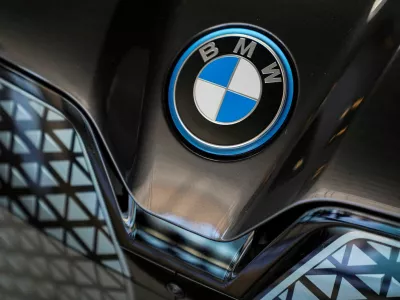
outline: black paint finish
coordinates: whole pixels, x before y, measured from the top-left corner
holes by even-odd
[[[119,169],[138,203],[145,209],[181,226],[213,239],[229,240],[234,238],[304,197],[313,182],[306,180],[329,160],[329,156],[323,156],[317,148],[310,154],[312,144],[329,142],[333,134],[341,132],[342,127],[328,130],[333,121],[321,121],[321,112],[325,110],[332,120],[340,117],[347,107],[346,103],[354,103],[360,98],[366,99],[375,82],[391,58],[398,43],[398,3],[389,0],[372,11],[372,1],[327,1],[247,1],[245,6],[242,1],[192,1],[188,2],[166,1],[143,4],[132,4],[127,1],[99,3],[62,2],[56,5],[44,0],[33,5],[15,1],[2,4],[0,27],[1,56],[28,70],[75,97],[94,119],[112,152]],[[167,124],[162,108],[163,92],[171,65],[177,55],[195,35],[211,27],[229,22],[242,22],[260,26],[278,37],[287,47],[296,61],[299,82],[296,108],[283,133],[259,154],[249,159],[230,163],[220,163],[198,157],[183,147]],[[339,80],[347,82],[340,93],[344,93],[349,100],[343,100],[342,94],[333,98],[329,92]],[[358,70],[363,77],[357,79],[350,73]],[[318,139],[314,133],[323,127]],[[334,106],[337,112],[331,113],[330,105]],[[293,173],[291,164],[299,166]],[[331,150],[341,146],[337,141]],[[301,158],[300,152],[312,158]],[[207,231],[200,225],[207,224]]]
[[[303,172],[291,182],[282,183],[277,176],[283,172],[287,157],[295,150],[301,136],[306,134],[318,111],[322,112],[329,103],[339,110],[334,113],[325,112],[332,119],[339,119],[347,106],[361,97],[366,97],[390,60],[398,43],[394,14],[396,3],[388,2],[372,19],[368,20],[371,7],[367,2],[352,2],[351,7],[342,7],[336,2],[324,1],[324,9],[316,10],[314,2],[301,14],[297,14],[297,4],[291,2],[290,8],[281,2],[278,7],[270,0],[267,11],[260,8],[262,2],[251,2],[244,7],[234,9],[236,3],[229,3],[232,10],[226,11],[220,3],[184,4],[177,11],[166,38],[168,42],[160,46],[160,58],[154,64],[154,77],[147,83],[152,87],[145,97],[144,115],[136,162],[132,176],[131,190],[139,205],[146,209],[188,229],[213,239],[228,240],[237,237],[300,199],[299,192],[308,176]],[[177,53],[197,31],[222,23],[240,13],[240,20],[246,21],[256,11],[263,11],[263,17],[253,22],[275,34],[286,45],[296,61],[299,83],[296,107],[283,133],[257,155],[239,162],[221,163],[197,157],[182,147],[167,125],[162,109],[162,89],[165,83],[164,79]],[[340,97],[326,98],[339,79],[346,82],[347,100]],[[328,142],[334,132],[322,126],[322,143]],[[360,74],[364,76],[354,80],[350,72],[361,67]],[[188,20],[195,10],[199,21],[195,23]],[[341,109],[336,99],[346,102]],[[282,185],[279,193],[273,187],[278,184]],[[209,225],[209,230],[200,229],[204,223]],[[314,153],[311,159],[317,159],[322,154]],[[321,126],[332,125],[331,120]],[[291,171],[300,158],[290,167]],[[216,13],[206,14],[211,9]],[[314,137],[311,142],[319,142]]]
[[[301,210],[297,209],[286,215],[275,217],[273,227],[266,224],[257,228],[251,240],[250,246],[236,265],[231,267],[229,276],[218,278],[210,272],[212,264],[225,261],[226,252],[213,254],[218,248],[217,242],[210,240],[206,243],[215,243],[215,249],[206,251],[207,245],[203,244],[200,253],[208,260],[208,264],[201,263],[188,259],[188,254],[197,248],[190,248],[186,243],[186,254],[178,249],[179,243],[185,243],[185,236],[189,235],[180,229],[180,234],[174,233],[174,226],[169,226],[166,232],[161,220],[143,220],[150,216],[143,211],[128,218],[120,212],[118,203],[129,198],[113,168],[104,169],[111,163],[107,157],[103,160],[91,129],[91,125],[77,107],[72,104],[73,100],[62,97],[46,87],[21,77],[7,67],[1,70],[2,89],[9,92],[11,100],[2,99],[2,127],[14,135],[24,137],[32,127],[20,126],[34,120],[20,120],[17,112],[24,106],[34,116],[38,110],[29,107],[32,101],[42,101],[66,116],[67,120],[49,120],[49,107],[44,112],[43,119],[40,123],[47,134],[53,135],[53,131],[70,128],[63,123],[73,124],[77,133],[81,136],[83,146],[93,168],[92,179],[101,187],[97,195],[110,217],[107,232],[114,232],[119,244],[124,250],[124,257],[117,256],[121,262],[126,261],[129,271],[125,274],[127,285],[132,281],[150,291],[150,295],[145,289],[133,287],[133,294],[140,298],[163,296],[167,299],[172,299],[178,295],[171,293],[171,285],[179,287],[179,295],[189,299],[221,299],[238,298],[251,299],[262,290],[261,295],[270,294],[283,281],[289,268],[295,271],[309,258],[319,253],[322,244],[328,246],[335,239],[341,239],[349,234],[364,240],[387,241],[386,237],[390,237],[390,244],[400,245],[396,240],[400,235],[398,223],[385,220],[385,215],[373,216],[346,209],[331,207],[334,201],[325,201],[325,209],[314,209],[297,218]],[[50,196],[54,193],[68,193],[68,206],[77,201],[74,195],[83,190],[81,186],[75,192],[77,182],[64,183],[50,189],[29,181],[26,187],[15,186],[15,168],[20,169],[26,179],[31,175],[25,173],[25,159],[29,158],[29,163],[43,162],[51,173],[55,172],[48,165],[46,161],[65,160],[64,156],[31,149],[28,155],[9,145],[2,134],[1,145],[7,151],[2,151],[1,160],[1,180],[6,189],[2,189],[1,205],[17,217],[24,219],[27,224],[40,229],[59,240],[68,248],[76,249],[83,252],[79,244],[84,245],[83,257],[74,263],[79,270],[83,269],[87,272],[116,257],[102,254],[101,246],[94,252],[85,253],[90,244],[90,239],[75,234],[80,230],[95,225],[97,231],[104,231],[104,222],[98,213],[87,219],[80,215],[77,222],[73,216],[75,210],[68,210],[68,214],[45,220],[43,214],[43,201],[54,212],[58,206]],[[25,199],[20,194],[40,195],[39,213],[32,215]],[[387,267],[385,260],[380,260],[380,272],[385,272],[387,278],[399,278],[398,268]],[[4,164],[11,164],[13,170],[11,180],[4,178]],[[89,199],[80,198],[85,211],[92,210]],[[347,272],[336,275],[357,281],[356,274]],[[3,103],[17,102],[17,109],[10,110]],[[73,281],[73,286],[81,289],[85,295],[87,286],[82,289],[79,281]],[[49,229],[66,231],[67,235],[56,235]],[[288,285],[291,295],[295,293],[297,283]],[[143,239],[145,231],[154,235],[153,240]],[[7,162],[5,153],[10,153],[16,159]],[[371,296],[371,289],[364,287],[361,291]],[[311,285],[306,285],[317,295],[319,290]],[[193,238],[187,242],[198,242],[199,237],[192,234]],[[50,296],[53,291],[44,289],[40,292]],[[72,153],[67,156],[75,159],[76,154],[74,145]],[[6,258],[13,262],[13,253],[6,254]],[[161,238],[173,243],[160,245]],[[61,269],[55,262],[49,261],[50,266]],[[14,217],[16,228],[23,223]],[[20,285],[26,289],[30,286],[23,280]],[[70,239],[71,234],[79,240],[78,244]],[[356,242],[355,244],[371,250],[369,246]],[[375,269],[364,268],[364,272],[374,272]],[[396,248],[390,258],[395,261]],[[320,271],[313,270],[313,275],[321,275]],[[9,223],[2,221],[0,225],[7,227]],[[70,255],[71,251],[67,248],[65,255]],[[390,288],[386,287],[384,293],[389,293]],[[2,235],[10,239],[8,232]],[[339,291],[341,286],[337,285],[335,291]],[[376,252],[367,252],[375,257]],[[120,253],[120,247],[115,247],[116,251]],[[133,298],[126,294],[125,299]],[[55,283],[63,287],[63,283]],[[375,232],[372,238],[371,231]],[[23,165],[21,170],[19,164]],[[102,215],[106,214],[104,209]]]
[[[115,202],[107,203],[119,241],[136,266],[135,281],[168,299],[165,285],[172,281],[182,287],[188,299],[202,298],[201,291],[216,298],[226,295],[238,298],[248,293],[248,299],[273,282],[272,277],[261,279],[283,248],[270,252],[264,247],[305,212],[313,208],[330,206],[361,211],[387,220],[398,220],[399,214],[399,121],[400,117],[398,75],[400,63],[396,50],[399,44],[399,1],[389,0],[372,10],[373,1],[302,1],[282,0],[260,1],[164,1],[147,3],[87,1],[39,1],[34,4],[16,0],[2,2],[0,12],[0,57],[69,94],[95,121],[90,123],[100,148],[92,148],[91,158],[100,163],[99,155],[104,156],[110,170],[114,171],[114,161],[130,191],[143,208],[187,229],[216,240],[232,240],[256,227],[261,249],[248,265],[241,265],[234,279],[227,284],[185,265],[176,257],[128,239]],[[164,89],[173,60],[195,35],[211,27],[232,22],[242,22],[260,26],[278,37],[289,49],[296,63],[299,81],[296,107],[284,131],[269,145],[256,155],[242,161],[224,162],[202,158],[185,148],[168,125],[163,110]],[[287,244],[293,245],[303,237],[302,232],[294,231]],[[286,273],[278,264],[271,276]],[[322,243],[317,237],[312,237],[310,247]],[[122,207],[127,206],[128,197],[121,197]],[[350,216],[344,222],[354,225],[354,217]],[[284,262],[288,268],[292,266],[296,259]],[[114,160],[109,158],[105,145],[110,149]],[[97,171],[104,175],[104,168],[99,164]],[[367,230],[365,224],[357,225]]]

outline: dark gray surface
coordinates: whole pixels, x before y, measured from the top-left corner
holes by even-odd
[[[326,151],[322,146],[336,133],[340,132],[342,123],[332,126],[318,108],[358,53],[364,53],[363,75],[343,88],[343,93],[348,99],[337,106],[335,98],[326,102],[337,110],[338,118],[344,111],[346,102],[353,103],[360,97],[367,97],[377,78],[398,44],[398,1],[386,1],[384,7],[370,14],[373,1],[339,1],[335,0],[307,1],[278,0],[262,1],[155,1],[147,3],[135,3],[127,1],[57,1],[40,0],[33,4],[19,0],[3,2],[0,12],[0,55],[74,96],[95,120],[115,157],[119,168],[139,204],[150,211],[186,228],[215,239],[233,239],[305,196],[318,176],[314,176],[321,166],[336,169],[338,190],[397,207],[395,186],[397,159],[394,154],[385,155],[393,146],[385,143],[393,138],[378,130],[368,131],[382,147],[377,153],[386,158],[392,156],[390,166],[383,171],[376,171],[387,162],[374,159],[377,155],[371,150],[373,143],[363,146],[362,132],[352,135],[357,146],[342,148],[339,142]],[[223,163],[203,158],[185,148],[169,126],[162,107],[168,72],[176,56],[196,34],[211,27],[229,22],[242,22],[257,25],[277,36],[288,48],[296,62],[299,75],[297,104],[289,122],[280,135],[258,155],[243,161]],[[383,47],[365,54],[365,40]],[[122,60],[133,47],[136,59],[143,57],[140,66],[132,59]],[[293,167],[304,155],[308,156],[302,167],[293,172]],[[326,166],[338,146],[342,156]],[[363,188],[378,180],[384,182],[377,189]],[[350,187],[346,187],[346,177],[339,175],[344,171],[352,176]],[[333,182],[322,183],[322,176],[317,187],[329,189]],[[132,65],[132,74],[123,66],[117,66],[122,62]],[[392,114],[392,122],[397,119],[396,109],[387,108]],[[302,137],[308,139],[307,145],[297,148]],[[363,161],[353,150],[364,150]],[[386,117],[379,113],[378,123],[386,122]],[[136,144],[138,127],[140,136],[138,150]],[[382,60],[373,61],[373,66],[367,62],[375,57]],[[386,207],[386,212],[394,213],[395,209]],[[375,167],[364,162],[375,160]],[[142,117],[140,112],[142,98],[144,102]],[[315,126],[309,126],[312,120],[317,120]],[[126,89],[130,81],[133,89]],[[361,86],[365,91],[357,95]],[[343,166],[335,166],[339,160]]]

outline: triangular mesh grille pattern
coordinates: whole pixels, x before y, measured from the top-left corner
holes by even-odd
[[[355,231],[345,234],[321,250],[317,251],[306,258],[280,279],[277,283],[262,299],[283,299],[287,300],[308,299],[335,299],[339,300],[350,299],[380,299],[393,298],[400,299],[400,263],[398,259],[400,252],[400,242],[391,239],[360,231]]]
[[[49,235],[59,240],[66,245],[82,253],[89,258],[115,271],[129,275],[123,258],[119,253],[119,248],[101,195],[96,189],[96,179],[87,156],[82,140],[70,122],[59,112],[46,105],[40,100],[26,93],[10,83],[0,79],[0,191],[0,205],[22,219],[35,225]],[[105,218],[99,219],[99,214]]]
[[[0,291],[1,299],[16,299],[20,300],[31,299],[45,300],[80,299],[102,300],[109,299],[118,300],[132,300],[133,287],[130,280],[122,275],[112,271],[78,253],[66,247],[60,242],[44,234],[38,230],[21,221],[18,217],[14,216],[4,209],[0,207],[0,214],[2,219],[0,223]]]

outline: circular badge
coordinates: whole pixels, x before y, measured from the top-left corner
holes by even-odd
[[[193,146],[207,153],[223,156],[232,156],[241,155],[260,147],[273,137],[282,126],[289,113],[292,103],[294,85],[291,67],[285,55],[274,41],[257,31],[243,28],[229,28],[215,31],[201,38],[192,44],[180,57],[174,68],[169,82],[168,99],[168,107],[174,124],[182,136]]]

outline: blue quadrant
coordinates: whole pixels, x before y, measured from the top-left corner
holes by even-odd
[[[256,101],[229,91],[227,91],[224,98],[216,119],[217,123],[218,122],[228,123],[237,121],[245,117],[254,108],[257,103]]]
[[[199,78],[203,79],[210,82],[226,87],[228,86],[229,81],[238,61],[238,57],[227,56],[216,59],[208,64],[200,73]]]

